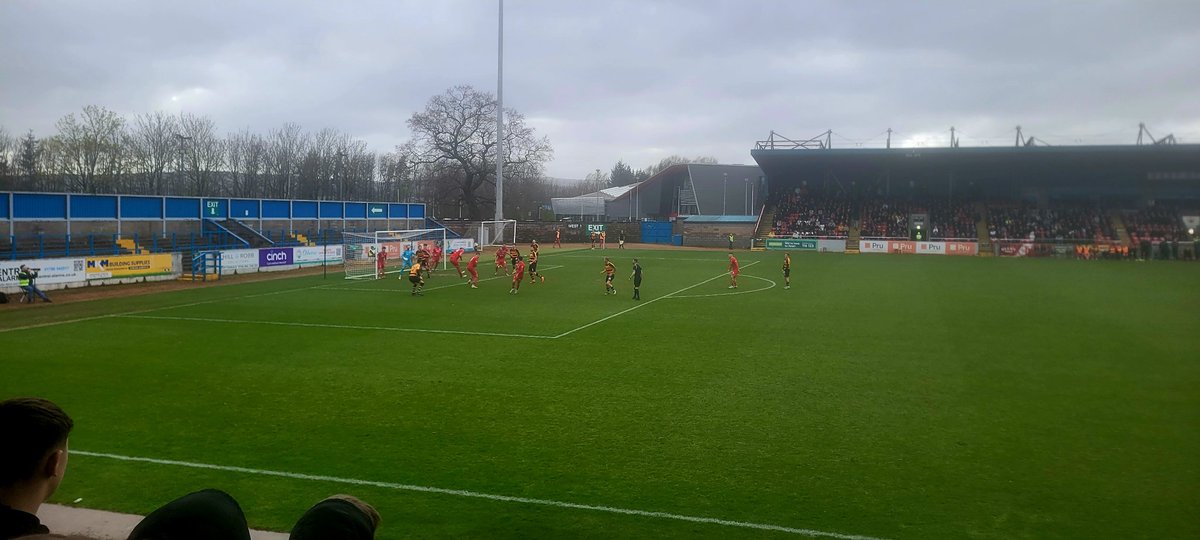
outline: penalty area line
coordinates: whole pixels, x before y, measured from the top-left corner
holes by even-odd
[[[263,293],[226,297],[180,304],[124,312],[107,314],[41,323],[23,326],[6,328],[0,328],[0,333],[55,326],[95,320],[124,317],[140,314],[158,312],[173,309],[228,301],[276,295],[313,289],[318,286],[307,286]]]
[[[611,319],[649,305],[661,300],[673,297],[675,295],[700,286],[729,275],[729,272],[726,272],[700,282],[645,302],[578,327],[574,329],[564,332],[552,337],[558,339],[579,331],[604,322]],[[743,268],[747,268],[756,264],[761,261],[755,261],[744,266]]]
[[[410,289],[400,288],[366,287],[316,286],[316,290],[331,290],[361,292],[410,292]],[[428,291],[458,287],[469,286],[469,281],[465,281],[432,287],[425,287],[421,290]],[[512,275],[504,275],[478,279],[480,283],[493,280],[506,278],[511,280]],[[550,270],[563,268],[563,265],[550,265],[539,270]],[[402,282],[404,287],[410,285],[408,281],[396,280]],[[451,275],[448,279],[462,279]],[[439,277],[439,281],[444,278]]]
[[[356,325],[275,321],[226,319],[195,317],[141,315],[129,314],[114,316],[120,318],[177,321],[203,322],[223,324],[253,324],[262,325],[351,330],[425,333],[520,338],[535,339],[553,339],[553,336],[468,331],[433,329],[425,329]]]
[[[848,534],[785,526],[644,510],[543,499],[485,493],[466,490],[367,480],[269,470],[123,455],[75,450],[70,454],[122,461],[220,471],[312,481],[374,487],[400,491],[406,491],[553,507],[673,520],[741,528],[773,531],[817,538],[831,538],[839,540],[885,540],[878,537]]]

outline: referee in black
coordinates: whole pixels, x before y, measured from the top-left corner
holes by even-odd
[[[640,300],[640,285],[642,281],[642,268],[638,260],[634,257],[632,265],[633,270],[630,277],[633,282],[633,300]]]

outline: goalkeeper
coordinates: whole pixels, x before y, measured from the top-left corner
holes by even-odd
[[[405,248],[405,249],[402,253],[402,266],[401,270],[407,270],[412,264],[414,253],[411,244]]]

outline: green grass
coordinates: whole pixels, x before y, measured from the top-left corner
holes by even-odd
[[[555,336],[635,306],[627,280],[630,256],[644,257],[643,306],[557,339],[112,317],[0,333],[0,397],[37,394],[57,401],[77,420],[71,443],[77,450],[436,487],[886,538],[1200,538],[1200,266],[1193,264],[794,254],[793,288],[782,290],[779,253],[740,254],[745,275],[740,292],[780,282],[771,289],[732,296],[720,277],[679,294],[719,296],[655,299],[720,275],[726,266],[723,252],[608,250],[619,264],[618,296],[603,295],[598,252],[555,253],[546,247],[547,282],[510,296],[504,279],[434,290],[414,299],[399,281],[348,283],[338,278],[305,277],[0,312],[0,328],[147,310],[140,315]],[[174,497],[206,486],[225,489],[239,498],[253,527],[286,530],[311,503],[332,493],[352,492],[377,505],[384,518],[383,537],[796,537],[789,533],[319,481],[282,478],[75,455],[55,501],[142,514]],[[457,282],[443,272],[429,287]],[[338,291],[324,286],[395,291]]]

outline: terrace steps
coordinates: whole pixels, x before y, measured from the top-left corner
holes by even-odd
[[[1119,210],[1110,210],[1109,215],[1110,222],[1117,236],[1117,238],[1121,245],[1127,247],[1131,245],[1131,238],[1126,227],[1122,216]]]
[[[981,203],[976,205],[976,211],[980,218],[976,223],[979,256],[984,257],[992,257],[994,253],[991,243],[987,218],[987,208],[985,204]]]
[[[859,244],[861,237],[861,231],[857,225],[851,225],[849,229],[846,244],[846,249],[845,253],[852,254],[856,254],[860,253]]]
[[[146,252],[148,251],[140,246],[132,239],[124,237],[120,237],[115,242],[118,246],[127,251],[134,254]]]

